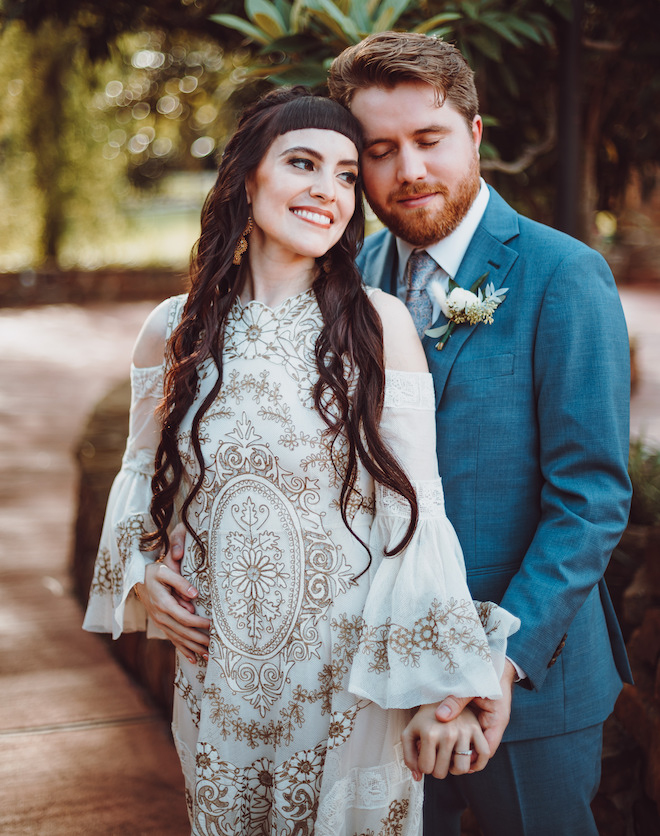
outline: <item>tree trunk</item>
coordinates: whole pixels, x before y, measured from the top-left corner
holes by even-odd
[[[35,161],[35,180],[42,197],[42,230],[39,251],[47,266],[55,267],[58,263],[59,249],[65,225],[65,197],[62,187],[62,167],[64,162],[63,143],[63,134],[66,117],[65,104],[64,76],[70,65],[72,46],[59,26],[47,23],[40,28],[33,41],[33,83],[41,88],[33,91],[33,106],[28,116],[30,123],[29,133]]]
[[[555,227],[575,237],[582,237],[584,233],[578,213],[578,191],[580,180],[580,108],[581,50],[580,45],[584,0],[572,0],[572,18],[568,21],[562,20],[558,27],[559,37],[559,63],[558,142],[557,196],[555,210]]]

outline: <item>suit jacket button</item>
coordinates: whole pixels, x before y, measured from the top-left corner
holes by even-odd
[[[554,665],[565,646],[567,637],[565,633],[547,666],[549,668]]]

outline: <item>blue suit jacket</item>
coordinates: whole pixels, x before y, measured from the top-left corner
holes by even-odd
[[[435,384],[437,407],[437,453],[445,490],[447,512],[456,529],[464,551],[470,588],[475,599],[498,601],[522,620],[521,630],[509,640],[509,655],[528,673],[527,688],[515,687],[512,717],[504,739],[512,740],[560,734],[602,722],[612,709],[622,681],[631,680],[625,648],[602,575],[627,522],[631,490],[627,470],[629,434],[629,347],[624,317],[611,273],[602,256],[574,239],[519,215],[491,189],[488,207],[466,253],[455,280],[466,288],[485,272],[496,288],[509,287],[506,299],[494,313],[494,324],[458,325],[442,352],[435,349],[436,340],[425,336],[423,342]],[[357,261],[366,282],[395,293],[397,251],[392,234],[383,229],[368,238]],[[556,651],[565,636],[565,646],[557,658]],[[442,314],[435,326],[447,322]]]

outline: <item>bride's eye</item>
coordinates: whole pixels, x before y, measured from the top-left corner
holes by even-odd
[[[314,166],[312,161],[308,159],[304,158],[293,158],[288,162],[293,166],[302,170],[309,171],[314,171]]]
[[[347,184],[354,185],[357,181],[358,177],[356,173],[352,171],[346,171],[339,174],[339,177],[344,180]]]

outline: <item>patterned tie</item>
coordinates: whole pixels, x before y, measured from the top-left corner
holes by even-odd
[[[406,266],[405,277],[407,292],[405,304],[410,312],[416,327],[418,335],[421,339],[425,331],[432,322],[433,305],[426,288],[429,279],[438,268],[437,264],[425,250],[416,249],[411,253]]]

